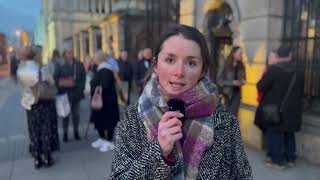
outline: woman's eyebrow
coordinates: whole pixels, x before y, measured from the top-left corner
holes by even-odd
[[[202,59],[200,57],[189,55],[191,56],[186,56],[185,59]],[[163,53],[167,56],[172,57],[176,57],[178,56],[172,53]]]
[[[193,56],[187,56],[186,59],[199,59],[199,57]]]
[[[166,55],[172,57],[176,57],[176,55],[172,53],[165,53]]]

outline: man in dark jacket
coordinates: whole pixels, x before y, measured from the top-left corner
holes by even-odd
[[[149,48],[145,48],[143,52],[143,59],[138,62],[137,67],[136,77],[137,79],[137,84],[140,89],[140,93],[142,92],[143,86],[145,82],[144,83],[144,79],[145,77],[147,72],[151,65],[152,55],[152,50]]]
[[[130,103],[130,98],[131,84],[133,76],[133,70],[132,66],[128,60],[128,54],[126,50],[121,50],[120,53],[120,57],[118,62],[119,64],[120,69],[119,73],[121,81],[123,82],[123,86],[122,87],[128,92],[124,92],[127,96],[127,105],[131,104]],[[125,87],[126,86],[128,87]]]
[[[80,100],[84,98],[84,90],[86,77],[84,65],[80,61],[75,59],[72,54],[72,49],[66,49],[63,54],[64,58],[58,65],[54,73],[55,82],[57,87],[60,94],[65,93],[68,95],[71,107],[71,113],[73,122],[74,130],[74,136],[76,140],[80,140],[79,131],[78,132],[79,126],[79,112]],[[63,131],[64,129],[63,141],[66,142],[68,141],[68,136],[69,116],[63,119]]]
[[[277,51],[278,58],[279,63],[270,66],[265,74],[259,82],[258,81],[257,87],[259,91],[263,92],[263,98],[261,106],[262,110],[265,104],[273,104],[280,108],[283,103],[280,123],[272,124],[268,123],[268,119],[264,119],[263,114],[260,119],[262,119],[259,126],[265,129],[267,144],[267,153],[271,160],[272,161],[265,162],[269,165],[277,168],[284,169],[286,165],[293,166],[296,158],[295,134],[294,133],[300,130],[302,119],[302,101],[304,85],[304,80],[303,73],[297,68],[296,63],[292,61],[292,55],[291,50],[289,47],[282,45]],[[292,88],[288,89],[292,81]]]
[[[17,82],[17,71],[19,63],[19,61],[16,56],[16,52],[14,50],[11,52],[10,63],[10,74],[14,81]]]

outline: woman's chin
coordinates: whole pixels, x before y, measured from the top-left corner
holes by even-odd
[[[186,90],[182,88],[181,89],[173,88],[169,88],[171,89],[167,89],[168,94],[172,95],[173,96],[177,96],[181,94],[186,91]]]

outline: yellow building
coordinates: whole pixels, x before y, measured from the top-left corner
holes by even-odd
[[[319,5],[317,0],[304,1],[300,0],[295,1],[285,0],[182,0],[180,2],[180,23],[196,27],[205,34],[210,48],[212,57],[215,61],[217,66],[223,62],[229,52],[232,45],[238,45],[244,48],[245,53],[244,58],[246,69],[247,79],[247,83],[242,90],[242,105],[239,114],[239,121],[242,134],[245,143],[260,149],[262,146],[262,132],[253,124],[257,103],[256,98],[257,96],[256,83],[260,79],[267,60],[268,52],[277,48],[280,43],[284,41],[292,45],[294,52],[294,58],[299,59],[301,66],[306,72],[305,93],[307,98],[313,100],[308,102],[312,104],[309,109],[304,112],[302,132],[297,133],[297,150],[300,155],[309,160],[316,163],[320,163],[320,120],[319,116],[320,112],[320,86],[318,85],[320,81],[320,71],[316,69],[319,60],[317,51],[320,53],[318,40],[317,42],[315,34],[320,33],[319,23],[320,17],[314,15],[315,9]]]

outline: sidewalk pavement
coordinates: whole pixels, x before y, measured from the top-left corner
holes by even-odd
[[[8,64],[0,64],[0,77],[9,77],[10,73],[9,66]]]
[[[33,162],[31,158],[22,159],[17,161],[0,163],[0,179],[3,180],[71,180],[75,179],[80,180],[90,180],[107,179],[111,171],[111,164],[114,151],[110,151],[105,153],[102,153],[97,150],[89,147],[89,141],[84,141],[80,143],[87,144],[87,147],[70,152],[64,153],[57,153],[55,156],[56,164],[50,168],[43,168],[39,170],[35,170],[33,167]],[[320,167],[310,165],[303,160],[299,160],[296,167],[282,171],[280,171],[268,168],[263,164],[263,155],[261,152],[250,149],[246,149],[247,154],[253,171],[253,175],[254,179],[259,180],[317,180],[320,176]]]

